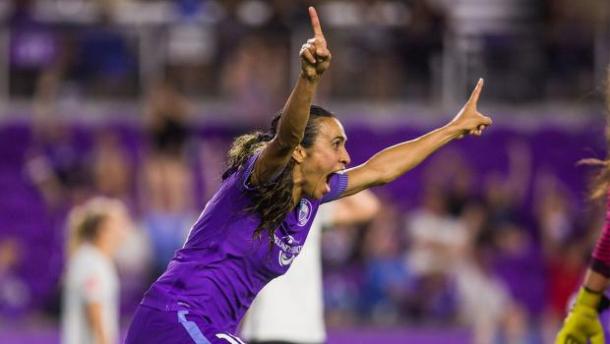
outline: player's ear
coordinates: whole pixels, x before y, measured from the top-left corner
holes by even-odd
[[[299,144],[294,150],[292,154],[292,158],[299,164],[303,162],[307,155],[307,153],[303,146]]]

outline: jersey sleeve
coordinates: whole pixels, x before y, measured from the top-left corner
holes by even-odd
[[[338,199],[341,195],[346,189],[348,184],[348,175],[340,173],[333,173],[329,179],[330,192],[323,196],[320,203],[326,203]]]
[[[261,153],[256,153],[249,157],[240,174],[239,178],[241,187],[247,191],[252,191],[256,187],[250,184],[250,178],[253,172],[254,167],[257,160]]]
[[[254,170],[255,164],[261,154],[262,151],[259,151],[250,156],[241,171],[240,179],[240,183],[242,187],[245,191],[251,191],[257,188],[256,186],[251,184],[250,178]],[[281,175],[282,170],[275,175],[268,181],[263,184],[265,186],[271,185],[276,182],[277,178]]]
[[[598,239],[595,246],[592,256],[591,269],[603,275],[608,278],[610,278],[610,197],[607,198],[606,214],[605,221],[602,233]]]
[[[100,269],[94,263],[90,268],[82,271],[79,288],[84,299],[87,303],[91,303],[100,302],[104,299],[104,295],[106,294],[106,287],[107,285],[104,280],[104,275]]]

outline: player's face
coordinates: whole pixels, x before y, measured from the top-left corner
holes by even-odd
[[[347,139],[344,129],[340,122],[336,118],[326,117],[318,119],[318,133],[314,141],[313,145],[305,150],[306,154],[302,164],[302,168],[304,177],[303,191],[307,196],[318,199],[330,191],[328,183],[328,179],[331,173],[345,169],[350,162],[350,157],[345,146]]]
[[[109,213],[105,220],[103,225],[104,227],[102,233],[104,240],[107,240],[108,244],[115,249],[119,247],[126,237],[128,229],[130,228],[130,224],[129,217],[126,211],[122,209],[112,209]]]

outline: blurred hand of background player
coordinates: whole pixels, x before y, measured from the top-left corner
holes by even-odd
[[[599,320],[597,307],[600,302],[602,295],[590,292],[583,287],[579,292],[575,303],[556,338],[555,344],[587,344],[589,339],[591,344],[601,344],[605,343],[603,329]]]
[[[480,136],[485,128],[492,124],[491,118],[480,113],[477,109],[477,105],[484,82],[480,78],[468,101],[452,121],[450,124],[456,127],[460,131],[459,138],[461,138],[466,134],[477,136]]]
[[[319,19],[315,8],[309,6],[309,13],[314,34],[314,37],[308,40],[302,47],[300,51],[302,74],[310,80],[317,80],[329,67],[332,56],[327,47],[326,40],[322,31]]]

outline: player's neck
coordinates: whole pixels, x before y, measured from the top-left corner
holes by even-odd
[[[100,253],[109,258],[113,257],[114,250],[114,246],[107,241],[100,238],[94,242],[95,247],[97,248]]]

